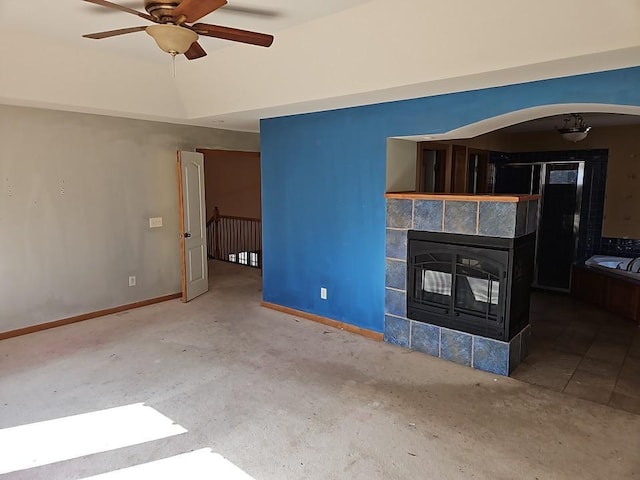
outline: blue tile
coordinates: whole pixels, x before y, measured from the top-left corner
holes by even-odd
[[[406,292],[403,291],[393,290],[386,288],[385,291],[385,313],[401,317],[406,317],[407,310],[406,305]]]
[[[516,221],[515,230],[515,237],[519,237],[527,234],[527,226],[528,206],[528,202],[518,202],[517,205]]]
[[[440,353],[440,327],[428,324],[413,322],[411,336],[411,348],[415,350],[432,356],[439,357]]]
[[[477,212],[478,202],[454,201],[445,201],[444,212],[445,210],[444,231],[450,233],[470,234],[475,236],[476,232]]]
[[[528,356],[531,339],[531,328],[528,324],[519,334],[521,338],[520,359],[521,363]]]
[[[386,234],[386,257],[406,260],[407,254],[407,230],[399,230],[387,229]]]
[[[401,290],[406,290],[407,265],[405,261],[386,259],[385,286]]]
[[[516,221],[517,203],[507,202],[479,202],[479,221],[478,232],[480,235],[496,237],[511,238],[515,237],[516,227]]]
[[[385,316],[384,341],[396,345],[409,348],[409,320],[389,316]]]
[[[500,375],[508,376],[509,372],[509,344],[507,343],[482,337],[474,336],[474,348],[473,367],[477,369]]]
[[[444,202],[437,200],[416,200],[414,203],[414,230],[438,232],[442,231],[442,219]]]
[[[509,375],[517,368],[520,363],[521,357],[521,335],[519,332],[509,343]]]
[[[472,350],[472,335],[443,328],[441,330],[441,358],[467,366],[471,366]]]
[[[537,229],[538,202],[539,200],[532,200],[528,202],[527,223],[526,232],[529,233],[535,232]]]
[[[412,219],[413,201],[411,200],[397,199],[388,199],[387,202],[386,213],[387,217],[387,227],[408,229],[412,228]]]

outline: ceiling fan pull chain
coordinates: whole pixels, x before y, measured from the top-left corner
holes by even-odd
[[[173,75],[174,81],[176,77],[176,72],[175,59],[176,55],[175,54],[171,54],[172,58]]]

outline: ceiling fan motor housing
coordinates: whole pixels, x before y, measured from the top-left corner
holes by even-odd
[[[181,0],[145,0],[144,2],[145,10],[152,16],[160,21],[173,21],[173,10],[180,4]]]

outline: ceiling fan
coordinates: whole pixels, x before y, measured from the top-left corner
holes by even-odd
[[[155,25],[134,27],[83,35],[83,37],[93,39],[101,39],[141,31],[145,31],[154,38],[159,48],[173,56],[184,54],[190,61],[207,55],[205,51],[198,42],[199,35],[213,37],[238,42],[267,47],[271,46],[274,36],[265,34],[221,26],[194,22],[227,4],[227,0],[143,0],[146,13],[104,0],[83,0],[93,4],[129,13],[154,23]]]

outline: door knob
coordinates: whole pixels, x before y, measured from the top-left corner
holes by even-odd
[[[191,234],[187,232],[185,232],[184,235],[185,238],[190,238],[191,236]]]

